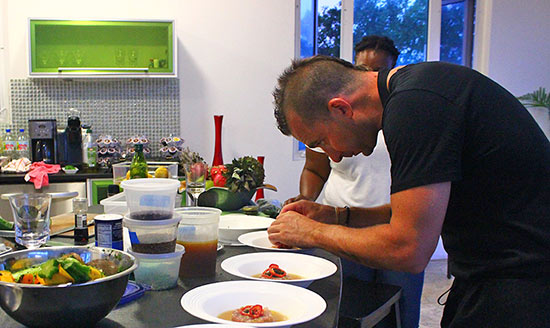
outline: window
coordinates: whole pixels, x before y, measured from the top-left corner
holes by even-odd
[[[300,54],[302,58],[318,54],[340,57],[352,61],[355,55],[352,51],[353,45],[359,42],[363,36],[375,34],[388,36],[394,40],[396,46],[401,53],[396,65],[402,65],[430,60],[439,60],[471,67],[473,44],[475,0],[298,0],[300,4],[301,19],[300,24]],[[304,158],[305,146],[299,142],[295,142],[293,159]],[[430,6],[435,7],[441,5],[441,16],[437,10],[430,11]],[[346,33],[353,33],[352,38],[348,38]],[[349,25],[351,29],[344,29]]]
[[[440,60],[465,66],[472,67],[473,33],[474,11],[474,0],[442,0],[441,27]]]
[[[401,54],[398,61],[398,65],[437,59],[440,58],[428,58],[427,52],[428,44],[428,31],[431,25],[439,23],[439,17],[432,22],[428,20],[430,6],[441,4],[440,26],[436,29],[441,35],[439,47],[441,60],[471,66],[471,59],[474,21],[474,0],[300,0],[301,10],[301,57],[307,57],[315,54],[319,54],[342,57],[343,48],[351,48],[365,35],[374,34],[385,35],[393,39]],[[341,42],[342,26],[350,18],[352,22],[353,44],[344,44],[346,37]],[[342,16],[342,8],[352,8],[353,15]]]

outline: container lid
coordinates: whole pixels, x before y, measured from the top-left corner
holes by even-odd
[[[185,249],[184,245],[176,244],[176,248],[175,252],[166,253],[154,254],[150,254],[133,252],[131,248],[129,250],[128,248],[128,253],[139,259],[159,260],[175,258],[180,257],[185,253]]]
[[[191,224],[209,224],[218,222],[222,211],[218,208],[204,207],[181,207],[179,208],[175,208],[174,212],[182,217],[180,223]]]
[[[102,214],[94,217],[94,220],[97,221],[111,221],[120,220],[122,219],[122,215],[116,214]]]
[[[124,225],[137,226],[159,226],[176,224],[183,218],[179,215],[174,215],[171,219],[161,220],[139,220],[131,219],[128,213],[126,216],[125,214],[123,221]]]
[[[139,191],[144,191],[148,192],[166,190],[176,190],[179,188],[180,184],[179,180],[175,179],[164,179],[156,178],[158,179],[150,178],[142,178],[140,179],[136,179],[126,180],[121,182],[121,187],[126,190]]]

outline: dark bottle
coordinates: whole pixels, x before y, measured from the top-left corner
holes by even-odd
[[[88,232],[87,215],[88,207],[86,198],[73,198],[73,211],[75,219],[74,240],[75,245],[84,245],[88,244],[89,238]]]
[[[135,144],[134,148],[135,150],[130,167],[130,179],[141,178],[148,178],[148,170],[147,163],[144,156],[143,149],[143,144]]]

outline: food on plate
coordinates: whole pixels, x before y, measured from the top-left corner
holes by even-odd
[[[218,316],[218,318],[232,321],[236,322],[253,323],[257,323],[274,322],[287,320],[286,316],[262,306],[262,305],[257,304],[255,305],[247,305],[237,309],[224,312]]]
[[[29,171],[32,163],[28,158],[23,157],[19,159],[15,159],[9,162],[9,163],[2,167],[1,171],[3,172],[14,173],[23,173]]]
[[[108,260],[98,260],[85,264],[81,257],[75,253],[69,253],[57,258],[48,260],[40,264],[29,266],[29,259],[20,259],[11,264],[10,271],[6,270],[0,271],[0,281],[29,284],[54,285],[69,283],[83,283],[94,280],[117,273],[118,269],[115,264]]]
[[[270,264],[269,267],[260,274],[254,275],[252,277],[256,278],[276,280],[291,280],[304,279],[301,276],[287,273],[286,271],[282,269],[276,264]]]
[[[273,244],[272,248],[285,249],[299,249],[299,248],[291,246],[278,242],[275,244]]]
[[[75,170],[76,168],[75,166],[71,165],[67,165],[63,168],[66,170]]]

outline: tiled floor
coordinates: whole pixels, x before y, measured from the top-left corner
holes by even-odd
[[[452,279],[447,278],[447,260],[432,260],[428,265],[425,271],[425,277],[421,305],[420,328],[433,328],[440,327],[440,322],[443,310],[443,306],[438,304],[437,300],[443,293],[449,289],[452,283]],[[444,295],[443,300],[447,299]]]

